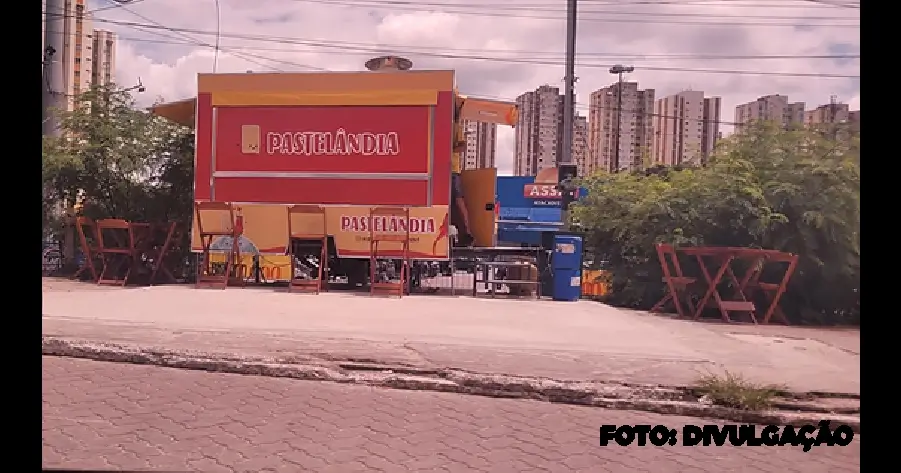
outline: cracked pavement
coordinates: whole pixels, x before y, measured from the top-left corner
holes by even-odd
[[[44,278],[42,334],[65,338],[167,349],[231,353],[235,355],[375,360],[381,363],[457,369],[475,372],[582,381],[600,381],[691,386],[704,374],[727,370],[759,383],[781,385],[798,392],[817,391],[860,394],[859,331],[842,329],[825,330],[797,327],[730,325],[679,320],[624,310],[589,301],[571,303],[432,296],[386,299],[335,292],[306,297],[271,288],[230,289],[225,291],[199,291],[190,287],[109,288]]]
[[[352,385],[213,373],[42,356],[43,467],[65,468],[223,472],[294,471],[339,472],[367,471],[524,472],[533,471],[564,472],[783,472],[860,471],[860,437],[847,447],[820,447],[804,454],[799,447],[598,447],[598,427],[603,424],[661,424],[669,426],[714,423],[703,419],[454,394],[383,389]]]

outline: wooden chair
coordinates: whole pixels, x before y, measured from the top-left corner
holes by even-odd
[[[667,244],[655,244],[656,250],[663,273],[662,281],[664,282],[667,288],[667,294],[651,308],[650,312],[656,312],[661,310],[668,302],[672,302],[679,316],[684,318],[686,315],[682,306],[682,298],[688,294],[689,288],[697,282],[696,278],[688,277],[684,276],[674,246]],[[691,315],[695,312],[694,306],[690,298],[685,297],[685,301],[688,305]]]
[[[762,264],[777,263],[788,263],[782,278],[778,283],[767,282],[759,281],[763,272],[763,267],[754,274],[746,286],[749,297],[759,291],[766,298],[769,305],[760,322],[766,325],[775,314],[783,324],[789,325],[789,321],[781,309],[778,304],[782,296],[785,292],[789,281],[797,266],[799,258],[798,255],[787,253],[774,253],[768,253]]]
[[[76,229],[84,259],[84,261],[73,276],[73,279],[77,279],[86,271],[90,274],[92,282],[98,282],[99,276],[95,262],[99,262],[99,249],[97,245],[97,229],[95,223],[91,218],[81,216],[76,218]]]
[[[232,203],[214,202],[195,202],[195,212],[202,249],[197,269],[197,277],[195,287],[200,288],[212,288],[225,289],[228,285],[234,271],[237,277],[243,276],[241,266],[239,240],[242,230],[235,217],[235,211]],[[225,252],[224,273],[218,274],[211,259],[211,246],[217,239],[223,237],[230,238],[231,244]],[[212,216],[213,222],[205,221],[204,215]]]
[[[291,265],[291,273],[288,287],[288,291],[310,292],[318,294],[323,290],[323,280],[327,289],[328,267],[328,234],[326,213],[323,207],[312,205],[294,205],[287,208],[288,218],[288,253]],[[307,274],[308,278],[297,277],[298,263],[295,257],[295,245],[297,241],[318,242],[320,248],[318,270],[317,274]],[[303,223],[295,222],[295,219],[303,219]]]
[[[105,219],[96,221],[98,251],[103,264],[103,268],[97,281],[100,285],[116,285],[125,286],[137,261],[134,233],[130,224],[126,220],[118,219]]]
[[[401,298],[408,287],[410,267],[409,263],[410,255],[410,209],[405,207],[378,207],[370,209],[370,294],[396,295]],[[386,281],[378,281],[378,261],[380,257],[384,259],[401,260],[401,266],[398,280]],[[376,220],[385,218],[387,222],[396,221],[398,225],[398,231],[391,231],[382,227]],[[382,244],[388,244],[394,247],[394,257],[388,257],[378,252],[386,250]]]

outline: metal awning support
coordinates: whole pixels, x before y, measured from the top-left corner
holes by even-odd
[[[516,125],[518,121],[518,110],[515,102],[509,102],[476,98],[461,95],[457,97],[462,101],[461,118],[465,120],[469,120],[477,122],[490,123],[512,126]]]
[[[194,128],[195,124],[196,108],[197,101],[196,98],[191,98],[173,102],[157,104],[148,109],[151,113],[187,127]]]

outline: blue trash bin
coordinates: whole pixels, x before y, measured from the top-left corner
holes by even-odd
[[[554,235],[554,246],[551,265],[553,277],[553,290],[552,299],[558,301],[578,301],[581,297],[582,254],[583,240],[581,236],[569,235]]]

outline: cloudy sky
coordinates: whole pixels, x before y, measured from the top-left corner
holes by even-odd
[[[387,53],[405,55],[420,69],[455,69],[460,91],[470,95],[510,100],[545,83],[563,87],[566,0],[133,0],[124,8],[109,0],[88,0],[88,10],[95,10],[95,27],[118,32],[117,82],[127,86],[141,79],[147,90],[140,99],[147,104],[158,99],[173,100],[194,96],[197,72],[360,70],[366,58]],[[577,55],[577,103],[584,114],[589,93],[614,81],[608,70],[612,64],[633,65],[637,71],[627,76],[643,88],[655,88],[658,98],[690,88],[723,98],[723,119],[732,119],[735,105],[769,94],[787,94],[792,101],[805,101],[809,109],[829,102],[831,95],[859,110],[860,96],[860,0],[579,0]],[[512,169],[513,130],[499,132],[498,166],[504,174]],[[214,48],[219,30],[219,52]]]

